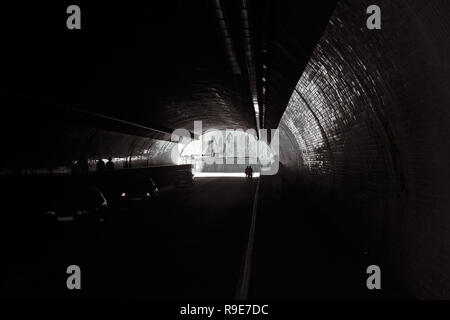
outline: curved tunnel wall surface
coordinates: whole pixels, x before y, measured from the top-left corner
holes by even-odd
[[[8,157],[2,158],[1,164],[6,173],[19,169],[24,173],[30,173],[49,170],[62,173],[67,173],[72,162],[82,158],[88,160],[90,170],[95,170],[96,162],[99,158],[105,159],[109,157],[113,158],[117,169],[129,164],[135,168],[156,165],[165,165],[178,164],[178,159],[172,159],[172,149],[178,144],[173,142],[100,129],[96,128],[67,126],[63,129],[49,128],[49,132],[37,132],[33,135],[27,133],[15,138],[8,146],[7,150],[11,153]],[[26,157],[15,156],[26,152]],[[1,142],[8,138],[4,137]]]
[[[114,132],[104,131],[96,131],[94,136],[88,140],[87,148],[81,152],[88,155],[89,159],[94,163],[98,157],[106,158],[110,156],[120,159],[117,164],[119,168],[127,161],[134,168],[156,165],[176,164],[177,159],[172,159],[172,149],[178,144],[173,142],[160,140]]]
[[[450,297],[450,282],[447,276],[450,271],[450,217],[449,213],[450,175],[449,163],[450,151],[448,140],[450,120],[449,102],[450,58],[450,22],[445,13],[450,12],[450,3],[446,1],[376,1],[381,8],[382,30],[370,30],[366,29],[366,8],[373,3],[366,1],[340,1],[329,24],[294,91],[279,125],[283,136],[290,141],[289,150],[281,150],[280,158],[284,165],[306,177],[347,197],[352,206],[360,208],[337,219],[350,221],[359,231],[362,245],[379,252],[388,257],[386,261],[413,295],[420,297]],[[298,154],[292,155],[292,144],[297,145]]]

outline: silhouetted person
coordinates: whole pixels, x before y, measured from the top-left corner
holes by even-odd
[[[105,169],[106,171],[110,171],[114,170],[114,163],[112,162],[112,158],[110,157],[109,156],[108,161],[105,165]]]
[[[105,169],[105,163],[100,157],[96,164],[96,171],[99,172],[103,172]]]
[[[253,170],[251,166],[247,166],[245,170],[246,177],[250,179],[251,177],[252,179],[253,174]]]

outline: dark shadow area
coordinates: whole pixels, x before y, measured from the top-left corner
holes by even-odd
[[[50,178],[37,182],[12,184],[2,190],[3,195],[7,194],[8,198],[1,197],[8,210],[3,210],[1,235],[2,269],[1,291],[4,298],[55,298],[59,299],[86,298],[129,298],[178,299],[186,298],[217,299],[233,299],[247,239],[252,202],[254,194],[254,182],[239,178],[204,178],[196,180],[192,186],[167,187],[161,189],[157,197],[146,200],[111,203],[104,222],[89,220],[57,221],[43,214],[42,197],[30,195],[48,191]],[[82,273],[82,291],[69,291],[65,284],[68,277],[66,270],[69,265],[78,265]],[[119,194],[123,191],[124,182],[118,179],[112,190]],[[82,186],[74,177],[68,177],[72,186]],[[134,179],[134,184],[140,184],[139,179]]]
[[[386,264],[381,262],[385,258],[367,251],[360,239],[348,230],[353,229],[343,225],[341,217],[347,215],[355,215],[363,209],[343,201],[332,191],[320,187],[304,179],[291,183],[281,175],[276,176],[263,176],[261,180],[253,268],[249,299],[289,299],[362,299],[366,300],[377,299],[409,299],[413,298],[392,276]],[[373,264],[379,265],[383,271],[381,283],[382,290],[367,290],[366,281],[369,276],[366,272],[367,267]]]

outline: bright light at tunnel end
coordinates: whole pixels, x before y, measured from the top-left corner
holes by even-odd
[[[245,173],[229,172],[230,173],[224,172],[193,172],[194,178],[213,177],[235,177],[244,178],[246,177]],[[259,172],[255,172],[254,174],[253,172],[253,177],[260,177],[260,173]]]
[[[234,165],[223,159],[238,158],[244,156],[250,165],[261,165],[261,170],[260,175],[274,175],[278,173],[279,165],[279,129],[271,129],[270,132],[266,129],[259,129],[259,140],[254,129],[249,129],[245,131],[241,129],[208,130],[204,134],[203,130],[202,121],[194,121],[194,137],[199,137],[198,141],[191,138],[191,132],[183,128],[175,129],[171,135],[171,141],[178,144],[178,148],[173,148],[171,156],[173,163],[179,163],[181,154],[185,147],[187,147],[190,143],[199,141],[200,149],[197,153],[201,155],[210,155],[203,160],[209,165],[213,164],[224,165]],[[213,141],[208,141],[208,147],[203,142],[203,136],[211,132],[223,135],[223,139],[220,139],[221,143],[216,144],[217,148],[213,153],[208,149],[209,143]],[[237,135],[237,133],[248,135],[246,140],[234,138],[233,143],[234,147],[226,147],[227,143],[225,142],[230,133]],[[234,148],[244,154],[235,154]],[[270,136],[270,143],[267,141]],[[227,153],[231,151],[231,156]],[[224,170],[228,172],[234,170]],[[227,174],[225,171],[221,173]]]

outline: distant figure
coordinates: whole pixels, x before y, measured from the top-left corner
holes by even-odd
[[[114,163],[112,162],[112,158],[110,157],[109,156],[108,161],[105,165],[105,169],[106,171],[110,171],[114,170]]]
[[[78,167],[81,173],[87,173],[89,169],[88,160],[87,162],[86,158],[83,157],[78,160]]]
[[[251,166],[247,166],[245,170],[246,177],[250,179],[252,178],[253,174],[253,170]]]
[[[96,164],[96,170],[97,172],[101,172],[105,171],[105,163],[100,157]]]

